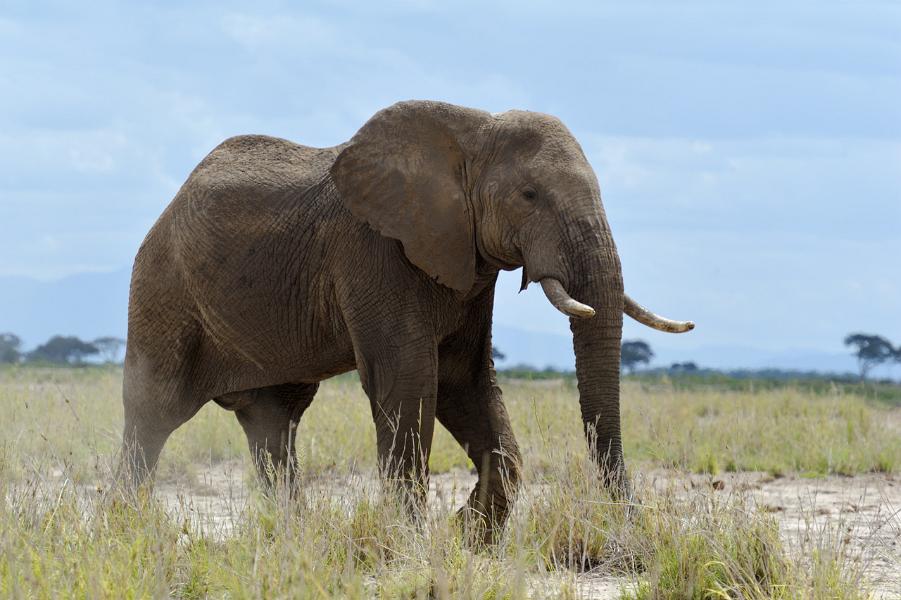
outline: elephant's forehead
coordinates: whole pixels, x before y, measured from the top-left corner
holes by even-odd
[[[543,139],[541,144],[534,148],[526,156],[522,156],[522,166],[539,174],[548,183],[564,184],[571,183],[587,183],[596,180],[594,172],[577,142],[572,138],[547,137]]]
[[[496,117],[502,128],[507,129],[510,135],[508,139],[514,142],[516,147],[525,150],[536,158],[558,160],[562,158],[571,160],[584,157],[578,142],[568,128],[556,117],[542,113],[516,110],[500,114]]]

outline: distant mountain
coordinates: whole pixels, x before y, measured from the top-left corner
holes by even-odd
[[[0,277],[0,332],[14,332],[22,338],[26,349],[32,348],[56,334],[74,335],[88,340],[107,335],[125,337],[127,326],[127,302],[130,268],[106,273],[85,273],[50,282],[43,282],[23,277]],[[652,345],[655,355],[652,365],[666,366],[674,362],[693,361],[703,367],[723,369],[754,369],[771,368],[821,371],[838,373],[857,372],[856,362],[850,354],[801,349],[774,351],[739,346],[707,346],[693,347],[686,343],[675,343],[666,346]],[[525,364],[540,368],[574,369],[574,358],[571,336],[532,331],[497,323],[494,328],[493,342],[507,357],[498,366]],[[900,367],[883,367],[872,374],[877,377],[899,377]]]

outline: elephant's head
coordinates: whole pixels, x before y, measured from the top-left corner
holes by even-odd
[[[571,318],[582,416],[597,462],[614,490],[625,485],[619,413],[620,348],[623,312],[650,326],[667,331],[688,331],[693,324],[666,320],[640,307],[625,295],[619,258],[601,201],[598,181],[578,142],[558,119],[539,113],[512,111],[496,115],[442,103],[413,101],[395,104],[371,117],[339,155],[330,173],[347,208],[384,235],[400,241],[409,260],[441,283],[465,296],[472,288],[478,272],[523,267],[523,284],[539,281],[550,302]]]

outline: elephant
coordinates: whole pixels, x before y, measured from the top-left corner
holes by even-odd
[[[647,326],[676,333],[693,329],[693,323],[664,319],[625,295],[619,255],[602,204],[598,180],[577,140],[557,117],[519,110],[495,113],[433,101],[404,101],[375,113],[347,143],[319,149],[260,134],[227,138],[199,163],[148,233],[135,258],[130,290],[123,390],[124,423],[121,475],[137,487],[152,473],[167,437],[211,400],[237,415],[263,482],[272,483],[273,466],[294,477],[296,427],[324,379],[356,369],[372,409],[381,477],[422,493],[428,477],[428,459],[435,419],[447,429],[478,468],[478,481],[465,507],[502,525],[520,484],[521,458],[497,382],[492,356],[491,331],[495,284],[501,270],[522,269],[522,284],[539,283],[550,303],[571,319],[583,430],[605,486],[619,498],[629,493],[620,429],[620,348],[624,312]]]

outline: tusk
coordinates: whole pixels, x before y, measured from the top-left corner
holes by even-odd
[[[692,330],[696,325],[690,321],[676,321],[662,317],[654,313],[637,303],[626,294],[624,297],[624,313],[639,322],[651,328],[666,332],[675,333],[680,333]]]
[[[636,302],[625,293],[624,298],[624,312],[633,319],[651,328],[670,333],[682,333],[694,329],[695,325],[692,321],[676,321],[659,316]],[[545,295],[554,307],[568,316],[581,319],[590,318],[595,315],[595,311],[592,307],[579,302],[570,297],[560,282],[553,278],[543,278],[540,282]]]
[[[543,278],[540,282],[543,290],[546,296],[553,306],[568,316],[581,319],[594,317],[596,311],[589,306],[572,299],[558,280],[551,278]]]

